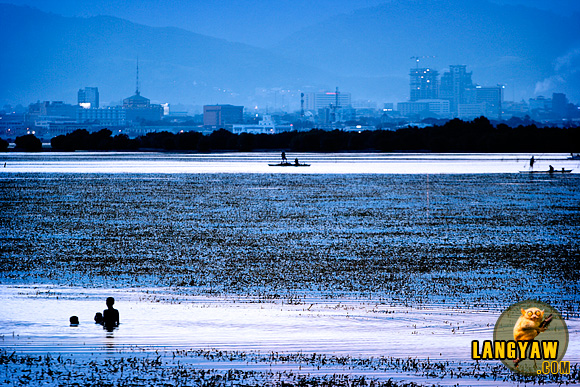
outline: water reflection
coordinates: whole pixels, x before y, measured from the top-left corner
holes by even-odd
[[[280,155],[274,152],[258,153],[184,154],[151,153],[139,152],[134,153],[112,152],[108,153],[89,152],[61,153],[57,152],[33,154],[27,153],[11,152],[3,155],[8,167],[1,169],[2,175],[16,173],[241,173],[296,174],[419,174],[514,173],[528,169],[532,154],[464,154],[400,153],[294,153],[290,155],[311,166],[300,168],[288,167],[284,168],[268,166],[269,163],[278,163]],[[543,154],[534,158],[534,170],[548,170],[551,164],[556,170],[572,169],[572,173],[579,173],[580,167],[578,160],[570,160],[568,154]]]
[[[107,328],[106,326],[102,326],[105,331],[105,349],[107,353],[113,353],[115,349],[114,333],[115,327],[111,327]]]

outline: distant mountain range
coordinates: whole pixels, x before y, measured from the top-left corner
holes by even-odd
[[[280,106],[292,102],[292,107],[298,108],[299,99],[298,90],[311,91],[338,86],[344,91],[350,91],[355,99],[370,98],[382,102],[407,100],[408,96],[408,71],[415,63],[411,56],[436,58],[421,58],[419,63],[443,71],[449,64],[466,64],[473,73],[473,81],[484,85],[507,84],[506,99],[542,93],[549,95],[554,91],[567,92],[570,99],[580,103],[580,24],[577,16],[565,17],[521,6],[500,6],[486,1],[434,0],[392,0],[384,5],[353,12],[304,29],[268,50],[214,38],[175,28],[153,28],[111,17],[69,18],[42,12],[31,8],[0,4],[0,35],[2,39],[0,54],[0,104],[27,103],[38,100],[62,100],[74,103],[78,89],[87,86],[98,86],[103,101],[118,101],[133,94],[135,87],[135,66],[138,57],[142,94],[154,101],[198,105],[217,103]]]
[[[139,60],[141,93],[153,101],[192,104],[239,103],[250,107],[255,95],[268,94],[262,90],[277,87],[296,90],[303,85],[314,85],[332,79],[328,74],[312,66],[298,64],[264,49],[213,38],[174,28],[152,28],[111,17],[69,18],[42,12],[31,8],[0,4],[0,35],[2,39],[0,81],[0,104],[44,100],[62,100],[75,103],[78,89],[87,86],[98,86],[103,101],[119,100],[133,94],[135,90],[135,69]]]

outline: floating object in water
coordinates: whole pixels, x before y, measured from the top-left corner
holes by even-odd
[[[70,326],[77,326],[79,325],[79,321],[78,316],[74,316],[74,315],[69,318],[70,324]]]
[[[552,170],[542,170],[532,171],[534,170],[526,171],[519,171],[519,173],[539,174],[547,174],[566,173],[571,173],[572,171],[571,169],[565,170],[567,169],[563,169],[557,170],[559,169],[556,169]]]
[[[282,163],[274,164],[269,164],[267,165],[272,166],[291,167],[307,167],[311,165],[309,164],[301,163],[295,164],[297,163],[283,162]]]

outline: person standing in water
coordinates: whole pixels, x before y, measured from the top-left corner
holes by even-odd
[[[106,300],[107,309],[104,310],[103,313],[102,323],[106,329],[112,330],[119,325],[119,314],[118,310],[113,307],[115,301],[113,297],[108,297]]]
[[[530,168],[534,169],[533,168],[535,161],[534,156],[532,156],[530,160],[530,164],[529,162]]]
[[[286,163],[287,161],[286,155],[284,151],[281,152],[282,163]]]

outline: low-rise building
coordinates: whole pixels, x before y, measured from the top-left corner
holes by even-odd
[[[77,110],[77,121],[80,123],[86,123],[117,127],[126,125],[126,110],[119,106],[115,107],[99,108],[87,108],[89,109],[82,108]]]
[[[272,119],[271,115],[264,115],[263,119],[259,121],[257,125],[245,124],[232,124],[232,132],[235,134],[245,133],[260,134],[272,134],[290,131],[294,130],[292,125],[276,125]]]
[[[215,129],[219,129],[229,125],[238,124],[243,124],[243,106],[236,106],[227,104],[225,105],[204,105],[203,122],[204,126]]]
[[[416,101],[419,103],[424,103],[428,104],[427,110],[432,113],[436,114],[440,116],[448,116],[450,113],[450,101],[441,99],[425,99]]]
[[[151,104],[149,99],[141,96],[139,90],[137,90],[135,95],[132,96],[123,100],[123,108],[125,111],[125,121],[136,123],[144,121],[158,121],[162,119],[164,110],[162,105],[156,104]]]
[[[406,117],[414,115],[418,115],[424,112],[429,112],[429,103],[423,102],[414,101],[412,102],[399,102],[397,105],[397,109],[401,115]]]
[[[471,103],[467,104],[458,104],[458,112],[457,116],[461,119],[471,119],[487,115],[486,114],[486,103]]]

